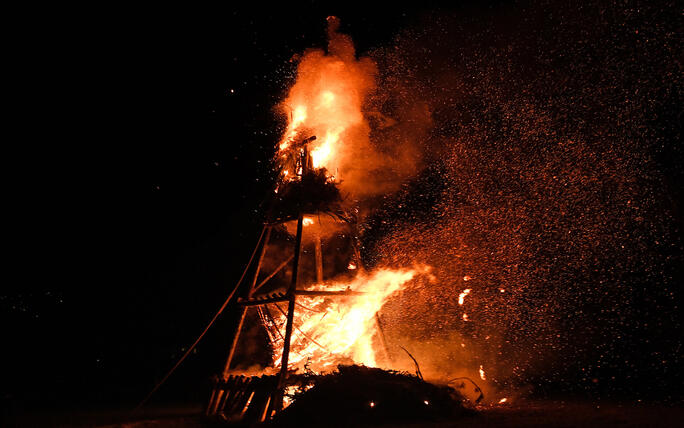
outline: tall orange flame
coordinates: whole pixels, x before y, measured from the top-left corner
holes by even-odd
[[[287,150],[292,150],[297,142],[312,136],[318,137],[308,147],[314,168],[326,168],[330,177],[341,178],[339,175],[354,169],[354,156],[366,149],[370,150],[368,133],[369,128],[362,110],[366,97],[375,86],[376,66],[369,58],[356,59],[354,47],[348,36],[337,33],[339,22],[336,18],[329,17],[329,39],[328,52],[313,50],[306,53],[298,64],[297,80],[290,90],[286,99],[281,103],[281,107],[288,117],[288,125],[279,145],[280,153],[284,155]]]

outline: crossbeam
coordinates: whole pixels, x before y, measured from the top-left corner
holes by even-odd
[[[350,296],[363,295],[363,292],[358,292],[350,290],[330,291],[326,291],[320,290],[322,291],[312,290],[297,290],[294,295],[314,297],[319,296]]]
[[[264,305],[279,302],[288,301],[288,297],[284,294],[279,294],[263,298],[241,299],[237,300],[239,305],[244,307]]]
[[[331,291],[303,290],[295,290],[295,296],[312,297],[318,297],[320,296],[335,297],[357,296],[365,294],[362,292],[358,292],[350,290]],[[287,295],[280,293],[263,298],[238,299],[238,304],[241,306],[256,306],[280,302],[288,301]]]

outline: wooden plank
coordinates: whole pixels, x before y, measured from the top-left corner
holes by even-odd
[[[286,301],[288,301],[288,297],[284,295],[277,295],[277,296],[265,298],[256,299],[252,299],[238,300],[238,305],[243,306],[255,306]]]
[[[363,292],[358,292],[350,290],[333,291],[313,290],[296,290],[295,293],[298,296],[308,296],[312,297],[321,296],[352,296],[363,295]]]
[[[320,290],[295,290],[295,296],[314,297],[322,296],[331,297],[359,296],[365,294],[362,292],[358,292],[350,290],[338,290],[334,291]],[[256,306],[289,301],[289,298],[285,295],[279,294],[272,297],[249,299],[238,299],[238,304],[243,307],[252,306]]]
[[[241,411],[239,417],[243,418],[248,409],[252,402],[254,396],[256,392],[256,389],[253,389]]]
[[[272,394],[269,394],[264,406],[263,407],[263,411],[260,416],[259,418],[259,422],[261,423],[265,421],[269,411],[272,397],[274,393],[270,393]]]
[[[235,394],[239,387],[241,381],[240,376],[231,376],[226,382],[224,386],[224,393],[222,399],[217,405],[214,414],[222,412],[226,402],[229,402]]]
[[[226,411],[224,413],[227,415],[232,415],[237,414],[238,410],[242,408],[247,400],[248,395],[251,393],[252,389],[249,379],[252,379],[248,377],[248,381],[242,384],[239,390],[235,395],[232,400],[229,404]]]
[[[209,401],[205,410],[205,415],[209,416],[215,400],[217,395],[218,389],[218,384],[217,382],[212,390],[212,392]]]
[[[211,410],[210,415],[215,415],[217,412],[219,403],[225,394],[225,391],[221,389],[220,389],[217,394],[216,400]]]

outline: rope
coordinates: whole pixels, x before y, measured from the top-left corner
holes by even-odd
[[[138,409],[144,405],[150,398],[165,382],[193,350],[226,307],[240,286],[255,256],[260,245],[267,227],[268,226],[264,226],[256,246],[238,282],[218,311],[192,345],[171,369],[155,386],[147,396],[137,405],[135,409]]]

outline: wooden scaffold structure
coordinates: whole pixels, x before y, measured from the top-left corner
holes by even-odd
[[[256,422],[263,422],[282,410],[284,394],[288,379],[288,367],[291,340],[294,326],[295,304],[298,296],[316,296],[339,297],[362,294],[351,290],[335,291],[319,291],[298,289],[298,282],[301,266],[302,242],[305,215],[313,215],[324,212],[344,221],[351,221],[339,204],[341,199],[335,183],[327,178],[325,169],[314,169],[307,144],[315,140],[315,136],[294,144],[286,158],[288,169],[298,172],[286,182],[280,182],[275,203],[271,205],[258,248],[258,255],[252,278],[238,303],[240,311],[237,324],[222,373],[214,378],[214,386],[205,411],[206,416],[222,416],[235,419],[245,419]],[[278,375],[245,376],[241,375],[231,375],[231,369],[247,312],[250,307],[258,307],[279,302],[287,302],[286,320],[280,371]],[[296,219],[296,231],[293,253],[260,282],[259,278],[273,228]],[[257,296],[259,289],[289,264],[292,263],[292,273],[287,291]],[[323,283],[323,257],[320,234],[314,234],[316,277],[317,284]],[[311,200],[308,195],[313,193],[318,200]]]

